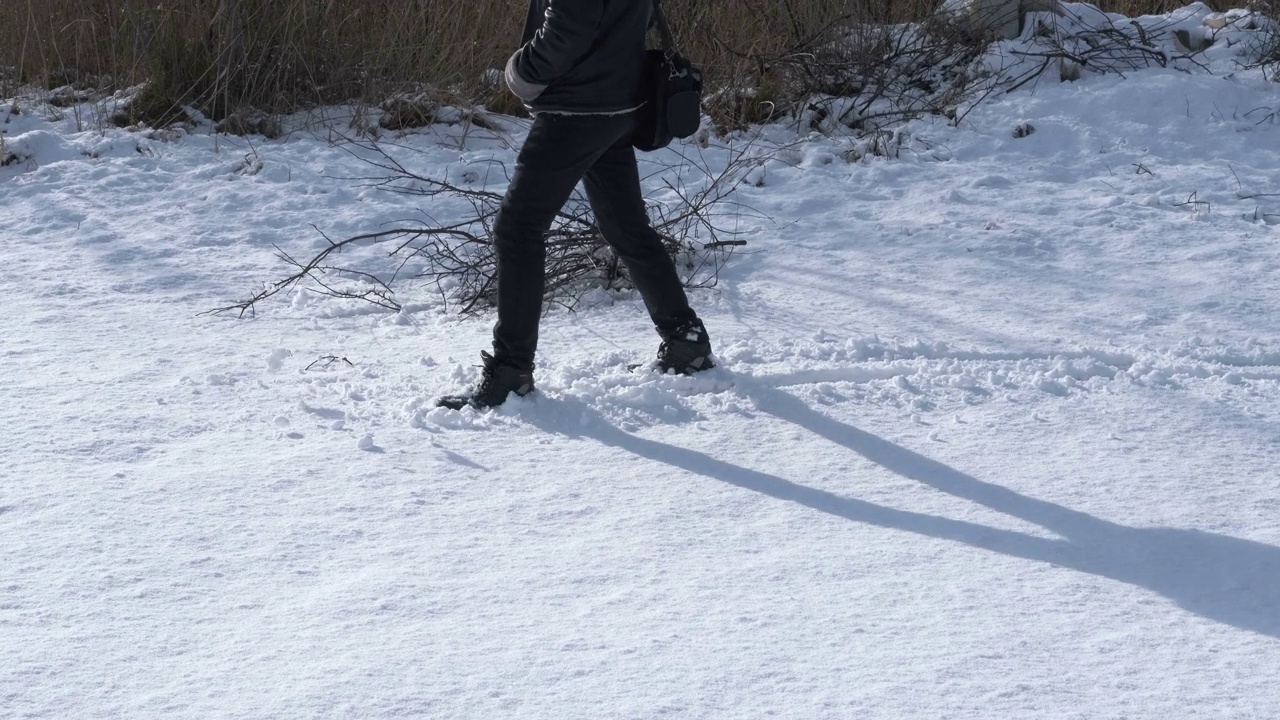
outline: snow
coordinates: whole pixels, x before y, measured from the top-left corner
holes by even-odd
[[[427,211],[440,220],[466,211],[379,191],[349,179],[371,174],[358,149],[303,131],[278,141],[106,130],[25,106],[0,112],[5,151],[17,159],[0,168],[0,212],[9,241],[0,273],[0,448],[6,461],[0,475],[0,717],[322,717],[1263,718],[1280,716],[1280,289],[1280,152],[1275,85],[1239,68],[1223,42],[1213,75],[1165,69],[1039,83],[980,104],[958,128],[922,119],[902,128],[900,157],[847,160],[853,140],[813,136],[796,145],[793,126],[643,157],[651,197],[670,200],[658,163],[725,165],[736,150],[785,148],[739,185],[745,248],[729,261],[716,288],[691,293],[712,334],[720,367],[691,378],[625,370],[652,357],[658,341],[633,293],[602,293],[577,313],[553,308],[544,320],[535,394],[487,413],[435,409],[432,399],[474,381],[492,318],[459,318],[431,287],[408,287],[399,314],[299,289],[246,319],[204,315],[285,274],[275,246],[302,256],[338,239]],[[499,190],[524,127],[511,120],[502,134],[438,125],[387,146],[417,171]]]

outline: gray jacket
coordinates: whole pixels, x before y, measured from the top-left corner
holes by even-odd
[[[644,50],[653,7],[652,0],[531,0],[521,48],[509,60],[506,70],[507,85],[535,112],[601,114],[621,112],[635,108],[643,103]]]

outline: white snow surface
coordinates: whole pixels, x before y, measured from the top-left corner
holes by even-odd
[[[652,357],[658,341],[635,294],[602,292],[576,313],[553,307],[544,320],[535,394],[490,412],[436,410],[432,399],[474,381],[493,317],[460,318],[430,286],[406,286],[400,314],[302,289],[264,304],[254,319],[203,315],[287,274],[275,248],[303,257],[338,239],[405,218],[460,219],[466,208],[388,193],[347,179],[372,174],[359,149],[304,131],[273,142],[192,133],[176,138],[106,128],[4,102],[0,122],[9,163],[0,169],[0,214],[8,242],[0,274],[0,716],[7,718],[1274,718],[1280,715],[1280,146],[1277,87],[1253,72],[1189,73],[1170,68],[1041,84],[982,103],[959,127],[923,120],[904,128],[902,156],[846,161],[849,142],[776,128],[642,157],[651,198],[671,201],[663,181],[698,162],[722,168],[732,152],[785,146],[740,185],[742,247],[713,288],[690,293],[712,334],[720,367],[691,378],[625,370]],[[416,172],[503,189],[494,161],[510,165],[525,128],[513,119],[500,134],[441,125],[387,145]]]

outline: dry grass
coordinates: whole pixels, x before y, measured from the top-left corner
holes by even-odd
[[[218,118],[244,105],[280,112],[311,104],[383,95],[413,84],[430,84],[468,94],[482,91],[484,70],[494,66],[518,36],[520,18],[512,0],[465,2],[451,0],[5,0],[18,6],[8,13],[11,22],[0,23],[0,65],[16,69],[19,82],[54,87],[67,84],[126,85],[150,81],[145,104],[156,114],[190,103]]]
[[[132,119],[160,123],[179,116],[181,105],[192,104],[217,119],[243,106],[282,112],[313,104],[354,99],[377,100],[403,88],[427,86],[480,101],[502,102],[503,97],[485,79],[485,70],[499,67],[518,41],[526,0],[4,0],[6,21],[0,24],[0,71],[8,68],[11,83],[63,86],[121,87],[148,81],[148,92],[135,104]],[[788,58],[803,57],[829,38],[828,30],[842,22],[899,22],[919,19],[933,12],[938,3],[930,0],[680,0],[667,3],[682,48],[704,66],[713,85],[728,89],[722,112],[736,120],[749,120],[773,105],[780,88],[776,68]],[[1109,0],[1103,8],[1130,14],[1164,12],[1186,4],[1181,0]],[[742,101],[745,92],[755,105]]]

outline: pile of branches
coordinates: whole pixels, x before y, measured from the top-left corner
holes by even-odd
[[[990,38],[975,34],[943,12],[922,22],[887,26],[862,26],[855,28],[827,50],[826,77],[832,81],[823,94],[830,96],[809,105],[811,126],[817,128],[832,121],[860,133],[879,133],[913,119],[929,115],[942,116],[954,121],[962,117],[962,107],[974,105],[985,90],[976,63],[986,52]]]
[[[1199,52],[1208,46],[1185,34],[1186,19],[1176,13],[1158,18],[1119,18],[1083,3],[1065,5],[1062,12],[1029,12],[1021,38],[993,44],[994,36],[944,6],[920,21],[892,24],[877,23],[847,14],[807,35],[798,35],[795,44],[772,54],[740,53],[757,67],[756,96],[769,110],[751,117],[755,122],[792,118],[826,134],[850,130],[861,136],[888,136],[891,130],[913,119],[935,114],[957,123],[983,99],[995,93],[1012,92],[1047,77],[1053,81],[1076,80],[1084,74],[1123,74],[1153,67],[1170,67],[1185,71],[1209,71]],[[1249,19],[1259,34],[1258,66],[1269,68],[1280,78],[1280,0],[1256,0]]]
[[[496,260],[492,231],[504,195],[484,187],[470,187],[479,176],[467,170],[459,182],[421,175],[408,168],[376,142],[361,143],[365,157],[381,174],[353,179],[365,185],[419,198],[427,205],[459,208],[456,222],[439,222],[428,216],[337,241],[317,229],[326,244],[310,258],[300,258],[276,246],[278,258],[292,270],[289,275],[264,286],[246,300],[210,311],[252,316],[263,301],[300,286],[333,298],[359,300],[397,313],[405,307],[398,290],[425,285],[433,287],[447,307],[471,315],[493,306],[496,299]],[[692,190],[674,166],[663,170],[673,202],[648,204],[651,219],[689,288],[713,288],[730,253],[745,244],[737,225],[745,214],[756,214],[730,197],[745,175],[768,159],[746,147],[733,150],[723,171],[711,172],[699,146],[687,146],[696,149],[697,157],[683,157],[683,170],[697,168],[703,177],[699,187]],[[624,289],[632,286],[626,269],[602,236],[588,202],[579,189],[559,213],[547,234],[545,303],[575,309],[587,292],[598,289]],[[376,255],[352,257],[352,250],[371,247],[386,249]]]
[[[1005,74],[1005,90],[1012,92],[1049,74],[1055,81],[1079,79],[1084,72],[1099,74],[1123,74],[1153,67],[1173,67],[1186,70],[1194,66],[1206,71],[1208,67],[1196,59],[1194,52],[1170,51],[1178,46],[1173,40],[1177,21],[1168,19],[1145,25],[1134,18],[1118,23],[1097,11],[1096,16],[1088,19],[1071,15],[1061,16],[1045,13],[1037,14],[1028,49],[1014,49],[1009,52],[1016,60],[1016,69]]]
[[[941,115],[955,118],[958,107],[974,99],[982,89],[973,66],[986,50],[991,37],[975,34],[946,12],[939,11],[919,22],[889,24],[871,21],[865,16],[849,14],[797,37],[793,45],[771,53],[737,53],[756,68],[753,95],[768,111],[748,115],[750,120],[761,121],[789,117],[808,122],[810,129],[831,133],[844,128],[869,135],[924,115]]]

